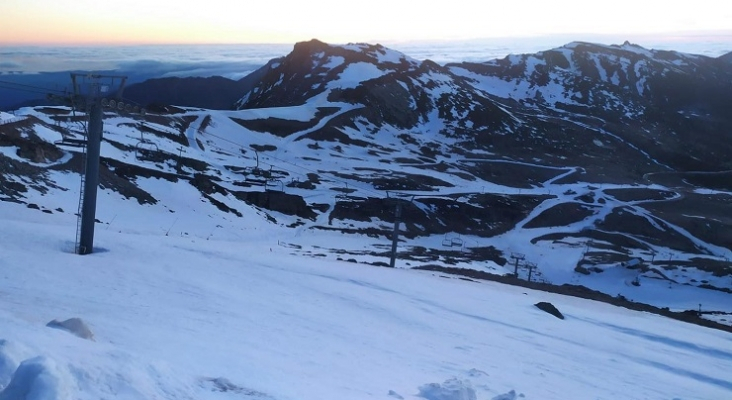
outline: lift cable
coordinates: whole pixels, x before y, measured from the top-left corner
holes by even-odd
[[[4,80],[0,80],[0,88],[12,90],[24,91],[33,93],[44,94],[54,93],[59,94],[69,94],[66,91],[57,89],[51,89],[37,86],[18,83]]]

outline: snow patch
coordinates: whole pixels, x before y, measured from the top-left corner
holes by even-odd
[[[636,87],[639,95],[644,95],[645,84],[647,79],[645,75],[642,70],[646,68],[646,61],[641,61],[636,63],[634,67],[634,71],[635,75],[638,80],[636,83]]]
[[[607,72],[603,66],[602,67],[601,61],[598,55],[592,53],[591,57],[595,64],[600,76],[600,78],[603,82],[607,82],[608,80]]]
[[[340,56],[333,56],[329,58],[327,62],[322,65],[323,68],[332,69],[333,69],[345,63],[345,58]]]
[[[535,72],[537,67],[546,65],[546,61],[535,56],[531,56],[526,59],[526,76],[530,76]]]
[[[25,116],[18,116],[8,113],[4,112],[0,112],[0,125],[17,122],[26,118]]]
[[[344,89],[357,88],[362,82],[377,78],[384,75],[384,71],[380,70],[376,65],[364,62],[352,63],[339,75],[339,79],[335,80],[329,82],[327,88],[330,89],[337,88]]]
[[[43,126],[36,125],[33,130],[34,134],[46,142],[53,143],[57,141],[62,139],[62,135],[58,132]]]
[[[379,46],[374,48],[371,44],[359,43],[354,44],[352,43],[340,47],[347,50],[365,54],[375,57],[378,64],[391,63],[397,64],[405,60],[413,64],[418,64],[417,60],[407,57],[403,53],[387,48]]]

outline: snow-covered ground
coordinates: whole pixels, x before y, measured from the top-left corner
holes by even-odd
[[[6,124],[9,123],[16,122],[22,118],[17,117],[13,114],[12,114],[5,112],[0,111],[0,125]]]
[[[732,313],[731,295],[725,292],[705,289],[686,283],[703,282],[721,288],[730,287],[730,276],[719,276],[694,268],[665,271],[668,280],[656,274],[626,269],[618,263],[599,265],[605,273],[582,275],[574,269],[589,248],[587,238],[567,239],[560,242],[532,240],[556,231],[556,227],[526,228],[527,224],[544,211],[565,203],[579,203],[578,195],[587,195],[598,201],[584,204],[594,211],[584,218],[564,227],[569,231],[579,232],[605,218],[617,208],[640,205],[654,200],[642,198],[628,202],[612,195],[612,189],[640,189],[638,185],[570,183],[557,183],[567,176],[584,170],[580,167],[570,166],[560,168],[509,160],[490,160],[486,162],[550,169],[557,175],[531,188],[514,187],[480,180],[471,181],[447,171],[431,171],[433,176],[454,186],[433,188],[424,195],[466,196],[476,193],[549,196],[510,231],[490,238],[459,236],[462,247],[448,248],[442,246],[443,234],[402,240],[400,250],[418,246],[430,249],[468,251],[472,247],[493,246],[505,255],[520,253],[537,266],[532,277],[559,285],[566,283],[581,285],[612,295],[621,295],[631,300],[679,311],[701,308],[705,311]],[[135,184],[159,201],[155,204],[141,204],[110,188],[100,189],[96,217],[102,222],[97,229],[129,234],[147,234],[185,237],[193,240],[264,241],[263,247],[335,261],[339,258],[365,263],[389,261],[382,254],[390,245],[388,240],[360,235],[335,235],[318,227],[369,229],[378,226],[388,230],[392,227],[384,221],[329,220],[328,212],[313,220],[302,219],[299,228],[287,229],[297,218],[275,213],[278,225],[265,223],[263,212],[229,195],[214,193],[211,197],[240,212],[241,218],[216,208],[193,186],[184,182],[140,176],[133,178]],[[319,102],[303,106],[235,111],[220,111],[188,109],[181,116],[194,119],[185,132],[189,147],[184,149],[186,158],[200,161],[210,165],[209,173],[220,177],[219,185],[234,190],[245,177],[225,166],[271,168],[287,172],[286,182],[293,180],[307,181],[309,173],[316,173],[323,183],[315,190],[284,187],[284,182],[278,181],[276,188],[303,197],[307,202],[325,204],[334,210],[338,197],[333,188],[347,188],[359,196],[386,197],[387,193],[366,182],[336,176],[332,171],[360,170],[358,174],[363,180],[374,168],[374,161],[365,148],[352,146],[342,155],[324,141],[323,150],[313,153],[307,140],[295,140],[342,113],[353,109],[352,105],[333,103],[339,110],[323,118],[316,125],[283,138],[247,129],[230,119],[251,120],[273,117],[304,121],[314,120]],[[174,174],[180,144],[165,138],[140,131],[130,117],[109,116],[105,121],[105,139],[102,145],[102,156]],[[78,207],[79,174],[48,169],[48,179],[55,183],[45,191],[28,190],[24,200],[54,214],[61,212],[72,218]],[[395,132],[385,130],[378,133],[379,138],[360,134],[393,150],[392,159],[413,157],[415,150],[397,140]],[[731,250],[705,243],[680,227],[665,223],[700,248],[707,248],[710,259],[732,259]],[[142,138],[170,157],[164,162],[141,161],[133,151],[123,150],[140,144]],[[502,266],[488,262],[461,262],[454,266],[504,274],[514,272],[511,265]],[[682,253],[668,247],[645,243],[660,258],[688,261],[699,255]],[[61,139],[61,134],[41,125],[36,125],[33,133],[51,144]],[[16,111],[20,117],[33,116],[51,125],[55,122],[48,114],[29,107]],[[145,122],[147,127],[174,135],[179,134],[176,127],[159,122]],[[51,166],[29,162],[16,155],[16,147],[0,147],[0,153],[15,160],[39,166]],[[405,173],[424,174],[423,170],[408,164],[390,164],[389,168]],[[654,216],[640,207],[633,211],[652,224],[657,224]],[[276,147],[276,151],[256,153],[250,149],[256,144]],[[651,252],[634,249],[628,256],[649,260]],[[408,268],[435,262],[410,262],[397,260],[397,267]],[[709,317],[726,324],[732,324],[730,313]],[[660,185],[651,184],[641,187],[651,190],[670,190]],[[67,151],[56,164],[67,162],[72,153]],[[528,269],[519,270],[520,279],[528,279]],[[211,119],[208,128],[200,129],[205,118]],[[183,166],[183,172],[191,175],[197,171]],[[67,124],[73,130],[79,127],[74,124]],[[674,192],[672,200],[682,196]],[[18,182],[29,183],[19,177]]]
[[[97,252],[86,256],[71,254],[76,218],[69,213],[47,214],[12,203],[0,203],[0,389],[0,400],[195,399],[209,400],[244,399],[423,399],[434,400],[495,399],[732,399],[732,335],[723,332],[594,302],[486,282],[477,283],[410,270],[377,268],[345,262],[290,255],[286,247],[272,245],[278,233],[271,225],[253,223],[260,233],[241,240],[173,236],[154,229],[121,232],[114,229],[96,229]],[[94,340],[82,339],[62,330],[45,327],[49,321],[80,317],[94,333]],[[539,301],[551,301],[567,318],[562,321],[533,307]]]

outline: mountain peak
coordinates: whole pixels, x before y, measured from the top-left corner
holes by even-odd
[[[322,58],[325,56],[334,56],[343,57],[346,62],[368,62],[376,64],[390,63],[393,64],[399,64],[403,62],[418,63],[418,61],[410,58],[400,52],[388,48],[380,44],[360,43],[350,43],[343,45],[329,44],[316,39],[311,39],[310,41],[298,42],[290,55],[295,58],[307,57]]]
[[[294,46],[293,53],[297,54],[304,53],[312,54],[317,52],[322,51],[330,47],[328,44],[317,39],[312,39],[308,41],[297,42]]]
[[[613,52],[619,50],[626,52],[630,52],[647,57],[654,57],[654,50],[647,49],[639,45],[625,40],[622,45],[613,44],[607,45],[596,43],[580,41],[574,41],[553,50],[560,50],[565,49],[573,51],[588,51],[596,53],[604,53]]]
[[[292,52],[282,59],[281,63],[273,64],[257,87],[253,87],[238,103],[240,108],[267,107],[278,105],[301,105],[318,95],[327,94],[336,89],[350,89],[358,87],[363,82],[379,78],[390,73],[415,70],[422,64],[418,61],[410,58],[400,52],[389,49],[379,44],[353,43],[342,45],[331,45],[315,39],[309,41],[297,43]]]

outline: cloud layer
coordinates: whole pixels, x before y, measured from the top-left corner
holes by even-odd
[[[293,45],[279,44],[243,44],[239,45],[161,45],[127,46],[45,47],[0,47],[0,73],[21,71],[27,73],[69,71],[73,70],[118,71],[132,75],[183,76],[224,76],[236,79],[272,59],[286,55],[292,50]],[[587,35],[580,37],[564,35],[535,38],[512,38],[459,41],[403,42],[394,41],[381,43],[419,60],[429,59],[439,63],[466,61],[478,62],[503,57],[508,54],[531,53],[557,47],[575,40],[589,41],[606,44],[617,44],[628,40],[648,48],[673,50],[716,57],[732,50],[732,35],[713,36],[701,35],[677,37],[669,36],[644,36],[626,37],[618,35]]]

